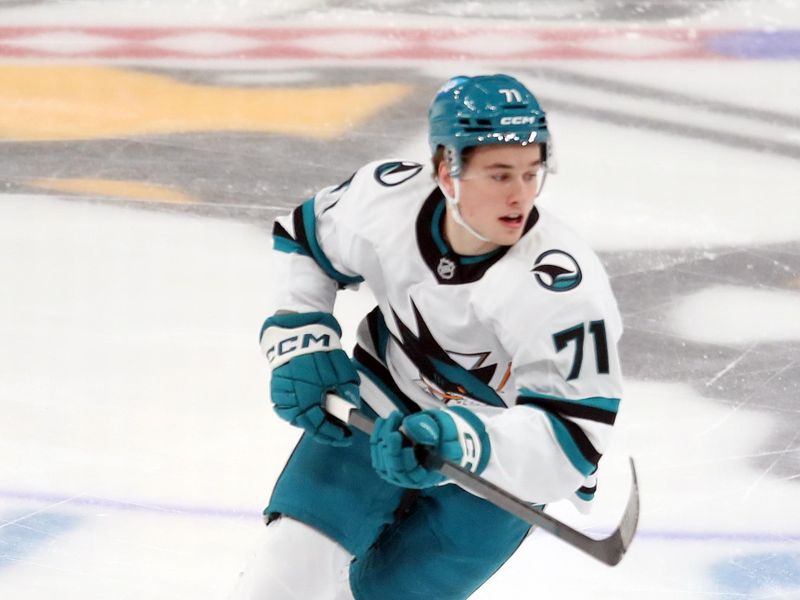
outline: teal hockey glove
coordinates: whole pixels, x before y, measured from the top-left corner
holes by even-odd
[[[261,345],[272,370],[270,394],[276,413],[283,419],[305,430],[317,441],[337,446],[347,446],[350,442],[351,431],[329,417],[324,409],[325,393],[334,393],[360,407],[359,385],[360,379],[348,356],[341,348],[340,340],[341,328],[332,314],[319,312],[277,314],[267,319],[262,327]]]
[[[373,467],[384,480],[399,486],[409,488],[427,488],[441,483],[445,478],[436,470],[424,467],[427,453],[433,453],[443,459],[451,461],[479,475],[485,468],[491,452],[489,439],[482,422],[472,411],[463,407],[427,410],[404,417],[400,412],[394,412],[384,419],[377,418],[371,438],[371,456]]]

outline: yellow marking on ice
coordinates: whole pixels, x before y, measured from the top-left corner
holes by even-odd
[[[0,65],[0,139],[27,141],[99,139],[184,132],[221,131],[263,132],[331,139],[341,135],[410,92],[411,86],[393,83],[307,88],[240,88],[184,83],[167,76],[108,67],[72,65]]]
[[[30,182],[34,186],[48,190],[68,193],[119,198],[129,200],[184,204],[197,202],[192,197],[173,189],[163,186],[135,181],[91,179],[41,179]]]

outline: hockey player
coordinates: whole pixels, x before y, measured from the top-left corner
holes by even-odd
[[[533,94],[520,81],[505,75],[452,78],[436,95],[429,109],[429,137],[433,167],[402,160],[382,160],[364,166],[345,182],[325,189],[275,223],[273,234],[278,276],[277,311],[262,325],[261,344],[271,371],[271,400],[279,416],[305,431],[274,488],[265,516],[268,524],[257,558],[240,582],[235,597],[253,599],[453,600],[467,598],[509,558],[529,532],[529,525],[421,465],[416,445],[430,449],[529,502],[543,504],[567,498],[589,503],[594,492],[597,464],[606,446],[622,394],[617,352],[622,323],[603,267],[583,240],[535,203],[552,163],[552,145],[545,115]],[[366,282],[379,303],[361,322],[352,359],[340,348],[341,327],[332,314],[336,290]],[[350,430],[325,413],[325,393],[337,393],[377,420],[372,437]]]

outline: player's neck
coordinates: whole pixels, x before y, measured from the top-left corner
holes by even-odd
[[[445,215],[443,234],[448,243],[457,254],[465,256],[475,256],[485,254],[497,249],[499,245],[479,239],[461,225],[457,223],[448,210]]]

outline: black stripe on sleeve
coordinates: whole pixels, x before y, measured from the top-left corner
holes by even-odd
[[[304,249],[309,256],[313,257],[314,255],[306,234],[306,232],[301,205],[294,209],[292,215],[294,231],[296,237],[295,241]]]
[[[552,415],[552,417],[559,421],[565,428],[575,443],[582,456],[596,468],[602,455],[595,448],[582,428],[570,420],[557,415]]]
[[[296,241],[280,222],[276,221],[275,220],[272,233],[273,237],[277,237],[282,238],[293,241]]]
[[[610,425],[614,424],[616,419],[617,413],[599,408],[580,404],[580,403],[539,398],[522,395],[517,398],[517,404],[526,405],[533,405],[545,411],[556,415],[561,416],[585,419]]]

